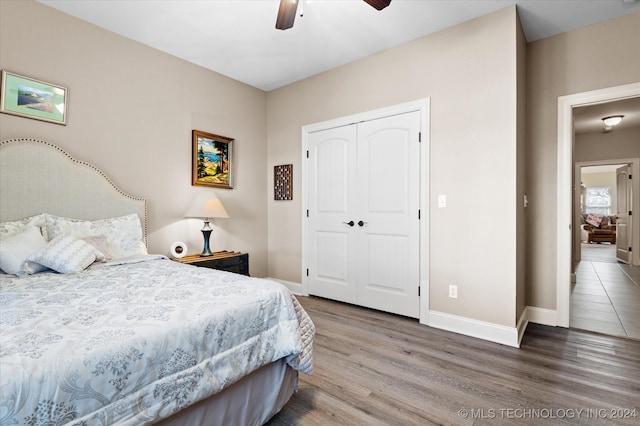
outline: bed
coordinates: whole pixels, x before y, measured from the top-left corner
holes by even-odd
[[[178,263],[146,252],[146,200],[122,193],[101,170],[75,159],[51,143],[33,139],[14,139],[0,142],[0,268],[6,273],[0,273],[0,424],[138,425],[143,424],[184,425],[246,425],[263,424],[279,411],[297,389],[298,373],[312,374],[314,323],[287,288],[277,282]]]

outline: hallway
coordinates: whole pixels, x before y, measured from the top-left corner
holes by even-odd
[[[582,244],[582,260],[579,264],[576,271],[576,283],[572,285],[571,296],[570,327],[597,332],[610,335],[640,339],[640,266],[631,266],[615,261],[615,246],[606,244]]]

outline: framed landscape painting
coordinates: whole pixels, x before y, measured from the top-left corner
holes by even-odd
[[[67,88],[41,81],[2,70],[1,79],[0,112],[59,124],[66,125],[67,96]]]
[[[233,178],[234,172],[233,155],[233,138],[208,133],[197,130],[192,130],[192,185],[197,186],[205,186],[225,188],[233,188]]]

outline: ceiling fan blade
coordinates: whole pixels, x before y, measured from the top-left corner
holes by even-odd
[[[280,3],[276,23],[276,28],[279,29],[284,30],[288,29],[292,27],[296,16],[297,8],[298,4],[298,0],[280,0]]]
[[[363,0],[367,3],[373,7],[378,10],[381,10],[390,5],[391,1],[392,0]]]

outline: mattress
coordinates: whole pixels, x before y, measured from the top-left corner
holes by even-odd
[[[277,282],[176,263],[160,256],[149,256],[117,262],[96,264],[81,272],[64,275],[46,272],[19,278],[0,275],[0,424],[60,424],[83,425],[105,424],[136,425],[164,419],[199,401],[223,390],[260,367],[281,359],[294,369],[307,374],[312,374],[313,323],[288,289]]]

